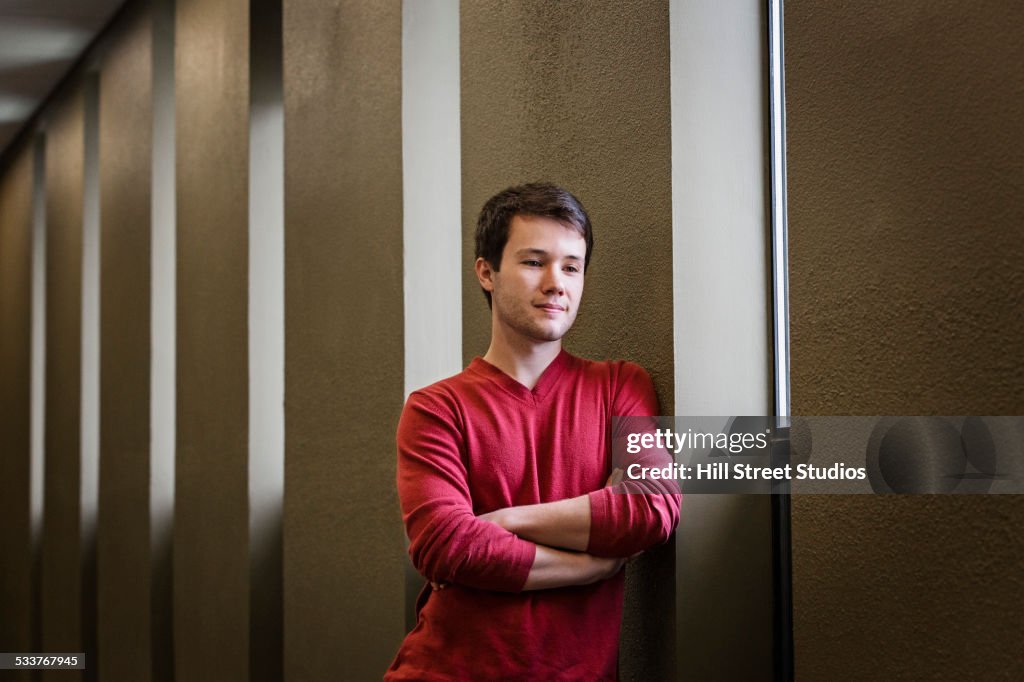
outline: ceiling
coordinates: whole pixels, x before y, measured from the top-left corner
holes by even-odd
[[[0,157],[20,130],[124,2],[124,0],[0,0]]]

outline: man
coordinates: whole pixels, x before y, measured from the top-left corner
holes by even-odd
[[[626,484],[611,485],[610,419],[615,416],[659,414],[652,382],[644,370],[629,362],[594,362],[570,356],[560,345],[577,316],[593,246],[590,220],[577,198],[557,186],[540,183],[510,188],[489,199],[480,214],[476,235],[476,275],[491,308],[492,334],[488,351],[461,373],[410,395],[398,426],[398,488],[413,564],[429,581],[419,599],[416,626],[405,639],[385,680],[611,680],[617,677],[617,654],[623,591],[623,564],[628,557],[667,540],[678,522],[679,495],[624,494]]]

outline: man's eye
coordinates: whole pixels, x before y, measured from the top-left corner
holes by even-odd
[[[523,261],[524,266],[525,265],[536,267],[541,265],[540,261],[534,260],[527,260]]]
[[[574,273],[574,274],[579,272],[579,268],[576,266],[567,266],[565,269],[567,272]]]

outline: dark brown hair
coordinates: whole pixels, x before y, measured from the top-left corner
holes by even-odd
[[[484,205],[478,218],[475,236],[475,257],[485,259],[495,271],[499,271],[503,252],[508,239],[510,225],[513,217],[517,215],[544,217],[553,219],[577,230],[586,242],[584,273],[591,258],[594,242],[590,220],[584,208],[577,198],[565,189],[548,182],[536,182],[508,188],[491,197]],[[492,295],[484,289],[484,294],[490,307]]]

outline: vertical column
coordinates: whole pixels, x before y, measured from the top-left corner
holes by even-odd
[[[461,191],[459,69],[459,0],[404,0],[402,10],[402,131],[405,363],[405,394],[459,372],[462,367],[461,227],[460,223]],[[408,562],[406,569],[406,630],[411,630],[415,623],[415,601],[425,581]]]
[[[403,635],[404,546],[395,490],[395,433],[404,389],[401,92],[402,2],[290,0],[284,4],[285,160],[286,423],[285,574],[285,679],[379,679],[394,656]]]
[[[530,1],[511,3],[488,1],[461,4],[463,213],[464,243],[464,359],[485,352],[490,329],[489,312],[471,268],[475,219],[482,204],[494,192],[516,183],[545,178],[565,186],[580,198],[592,216],[597,247],[587,275],[585,302],[575,328],[566,339],[569,351],[592,358],[628,358],[650,370],[659,392],[663,413],[673,413],[673,366],[669,42],[668,5],[663,3],[559,2]],[[670,679],[674,670],[673,547],[665,546],[648,553],[628,574],[620,664],[623,678]],[[631,311],[628,326],[622,320],[622,310]]]
[[[249,3],[243,0],[182,0],[177,3],[175,38],[177,267],[176,286],[177,323],[176,328],[176,490],[173,551],[175,672],[178,679],[249,679],[248,334],[248,259]]]
[[[402,132],[403,208],[405,334],[405,394],[462,370],[461,307],[461,231],[460,227],[461,187],[459,72],[459,0],[404,0],[403,5],[402,80]]]
[[[766,173],[767,68],[765,11],[762,2],[724,3],[675,1],[670,2],[672,27],[672,149],[674,302],[677,414],[701,416],[769,415],[772,409],[771,276],[769,266],[768,179]],[[769,496],[688,496],[677,540],[677,645],[680,679],[730,678],[771,679],[772,673],[771,509]],[[736,656],[735,636],[743,632],[743,656]]]
[[[0,544],[4,549],[0,556],[0,631],[0,648],[4,651],[32,651],[32,634],[33,556],[31,502],[31,419],[30,411],[32,342],[33,209],[33,150],[30,142],[11,155],[12,162],[2,170],[0,178],[0,331],[0,448],[4,454],[0,458]],[[10,673],[13,679],[28,680],[29,673]]]
[[[152,0],[152,102],[150,296],[150,460],[149,495],[151,590],[150,599],[150,639],[152,678],[160,682],[174,681],[172,556],[175,480],[176,310],[176,259],[174,50],[175,0]]]
[[[253,0],[251,4],[250,55],[249,271],[249,444],[250,630],[250,680],[282,680],[282,512],[284,488],[284,138],[282,91],[281,0]]]
[[[82,650],[87,653],[91,662],[83,674],[84,679],[95,680],[98,663],[98,653],[96,640],[97,612],[96,534],[99,485],[99,268],[100,228],[98,130],[99,77],[90,71],[85,77],[82,261],[81,433],[80,497],[81,501],[80,531],[82,540],[81,569],[82,593]]]
[[[83,651],[82,613],[81,470],[81,340],[84,131],[84,89],[77,84],[54,106],[47,130],[46,159],[46,340],[44,529],[41,572],[41,646],[44,651]],[[44,679],[83,678],[80,672],[54,671],[42,674]]]
[[[42,549],[44,516],[45,462],[44,436],[45,432],[46,295],[46,146],[44,134],[37,134],[33,142],[32,223],[32,304],[30,417],[31,421],[30,502],[32,568],[32,597],[31,640],[33,650],[42,651],[42,628],[41,621],[42,605]]]
[[[90,662],[102,679],[151,680],[151,580],[149,495],[150,475],[150,302],[152,97],[151,88],[152,16],[143,2],[111,35],[100,75],[99,125],[100,262],[99,383],[99,514],[97,538],[98,658]]]
[[[789,173],[792,390],[794,414],[929,415],[1021,415],[1024,402],[1024,324],[1021,293],[1024,289],[1024,150],[1024,75],[1014,67],[1024,56],[1018,30],[1024,20],[1024,5],[1018,4],[917,2],[854,5],[787,2],[785,6]],[[1016,495],[802,496],[793,498],[793,606],[797,675],[803,679],[991,678],[1024,676],[1024,663],[1017,652],[1024,626],[1021,610],[1024,498]],[[1019,461],[1019,450],[1001,455],[996,470],[1008,474]],[[835,614],[842,614],[843,637],[834,637]]]

